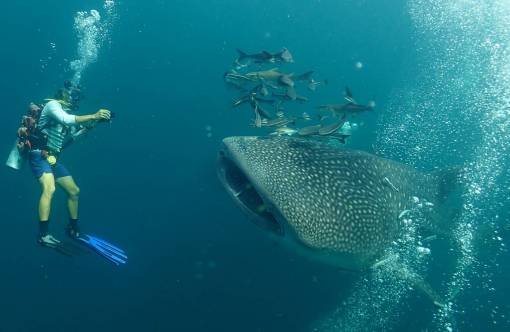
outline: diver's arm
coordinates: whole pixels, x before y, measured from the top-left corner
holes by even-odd
[[[70,114],[63,110],[63,109],[60,103],[56,101],[51,101],[45,106],[47,107],[49,112],[49,116],[59,123],[66,125],[71,126],[76,124],[76,116]]]
[[[111,113],[107,110],[102,109],[95,113],[95,114],[79,116],[76,116],[76,125],[72,127],[71,134],[72,142],[77,140],[88,133],[99,121],[105,120],[109,120],[111,117]]]
[[[90,129],[89,127],[81,127],[80,125],[79,129],[78,129],[71,131],[71,137],[73,141],[75,141],[86,135]]]
[[[89,122],[95,120],[96,120],[95,115],[96,114],[92,114],[88,115],[76,115],[76,123],[80,124],[81,123]]]
[[[63,145],[63,149],[68,147],[68,146],[84,137],[93,127],[94,126],[86,126],[79,125],[75,126],[72,126],[71,129],[70,134],[67,139],[65,143]]]
[[[101,109],[97,112],[93,114],[85,115],[73,115],[66,112],[58,101],[50,101],[46,106],[50,112],[50,116],[55,120],[60,123],[68,126],[72,126],[86,122],[105,120],[109,120],[111,117],[111,112],[107,110]]]
[[[100,109],[99,111],[93,114],[85,115],[76,115],[75,118],[75,122],[79,124],[81,123],[94,121],[109,120],[111,117],[111,112],[107,110],[103,109]]]

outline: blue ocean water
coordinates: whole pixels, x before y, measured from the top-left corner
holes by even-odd
[[[102,124],[83,141],[69,148],[62,157],[81,189],[80,221],[84,230],[104,237],[126,249],[130,263],[117,269],[93,254],[70,259],[36,244],[38,184],[27,169],[17,172],[5,168],[0,172],[2,229],[0,331],[445,331],[507,331],[510,327],[508,293],[508,182],[507,164],[510,87],[510,42],[504,21],[510,16],[510,7],[503,1],[417,0],[353,1],[316,0],[188,1],[43,1],[3,2],[0,35],[2,41],[0,93],[5,106],[0,124],[0,150],[8,157],[20,118],[29,101],[43,101],[76,72],[71,64],[74,59],[89,59],[79,78],[85,95],[80,112],[109,108],[117,114],[111,124]],[[448,304],[440,310],[410,284],[388,278],[382,272],[373,277],[352,273],[311,261],[281,247],[248,221],[227,195],[216,177],[216,155],[223,137],[234,135],[255,135],[265,133],[250,126],[253,114],[246,108],[232,109],[231,103],[239,95],[224,84],[223,73],[231,68],[238,47],[251,53],[265,49],[276,51],[285,46],[293,53],[295,63],[285,68],[297,72],[314,70],[318,78],[329,80],[298,109],[314,114],[316,105],[341,101],[344,86],[349,86],[359,100],[376,100],[376,111],[359,119],[361,126],[347,145],[428,170],[459,165],[467,167],[467,185],[458,219],[441,228],[450,231],[438,244],[431,243],[431,255],[409,260],[409,264],[443,296]],[[67,218],[62,192],[57,192],[52,209],[51,231],[62,237]],[[94,24],[97,40],[79,32],[74,19],[82,10],[89,19],[91,10],[97,10],[102,19]],[[78,51],[81,40],[91,52],[90,44],[97,45],[97,56]]]

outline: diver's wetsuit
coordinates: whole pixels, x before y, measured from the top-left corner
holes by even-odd
[[[58,154],[68,139],[78,136],[76,120],[76,116],[69,114],[64,110],[59,102],[55,100],[51,100],[46,104],[41,113],[38,125],[42,132],[48,137],[46,147],[39,147],[29,152],[29,165],[34,175],[38,179],[45,173],[53,173],[56,179],[66,176],[71,176],[70,172],[59,162],[52,166],[49,163],[42,155],[41,149],[45,149],[54,154]]]

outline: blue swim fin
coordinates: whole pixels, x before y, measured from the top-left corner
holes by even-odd
[[[127,263],[127,256],[123,250],[111,244],[104,240],[97,237],[90,235],[84,234],[76,239],[82,242],[89,247],[108,260],[118,266],[118,265]]]

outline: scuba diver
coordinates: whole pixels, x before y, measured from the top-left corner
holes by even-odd
[[[95,113],[86,115],[77,115],[71,114],[78,109],[81,95],[80,88],[66,80],[63,88],[59,89],[53,99],[47,99],[44,107],[33,104],[30,104],[28,115],[23,117],[22,126],[18,131],[17,147],[20,153],[27,160],[32,172],[39,182],[42,190],[38,208],[39,224],[38,243],[43,246],[55,249],[62,253],[69,255],[76,253],[77,245],[56,239],[49,231],[51,205],[56,183],[67,193],[67,207],[69,215],[69,220],[66,230],[67,235],[72,239],[89,247],[111,262],[117,265],[127,263],[127,257],[123,250],[105,241],[93,236],[80,233],[78,222],[79,188],[68,170],[59,160],[59,155],[64,148],[84,135],[94,127],[98,122],[111,120],[113,114],[109,110],[101,109]]]

